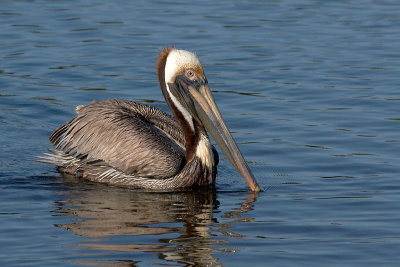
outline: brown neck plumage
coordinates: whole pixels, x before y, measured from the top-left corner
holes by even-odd
[[[186,158],[186,162],[188,162],[195,156],[197,144],[199,139],[198,128],[201,127],[196,120],[193,120],[195,130],[193,131],[190,126],[188,121],[185,119],[183,115],[179,110],[174,104],[169,94],[165,80],[165,68],[167,57],[171,50],[176,49],[172,47],[167,47],[162,51],[160,53],[156,65],[156,69],[162,93],[173,115],[180,125],[185,137],[185,144],[186,152],[185,156]]]

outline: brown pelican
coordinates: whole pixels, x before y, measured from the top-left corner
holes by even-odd
[[[172,113],[174,118],[159,109],[143,104],[131,101],[111,99],[100,102],[94,101],[88,105],[76,107],[77,116],[54,131],[48,140],[58,148],[43,156],[40,161],[57,165],[60,171],[81,178],[116,185],[130,186],[158,190],[172,190],[196,186],[208,186],[214,184],[217,172],[218,154],[211,144],[205,129],[206,128],[229,160],[242,176],[253,191],[259,191],[260,189],[224,122],[211,94],[200,60],[194,53],[173,48],[165,48],[159,55],[156,66],[159,81],[163,95]]]

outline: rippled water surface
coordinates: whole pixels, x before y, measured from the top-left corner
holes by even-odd
[[[101,1],[95,0],[21,1],[3,0],[0,8],[0,266],[63,266],[86,265],[155,266],[243,266],[250,264],[257,266],[397,265],[400,260],[400,159],[400,2],[394,0],[304,1],[285,0],[267,1]],[[63,176],[52,166],[32,161],[51,147],[47,138],[56,127],[73,117],[75,106],[88,103],[94,99],[121,98],[149,103],[168,112],[155,75],[155,62],[159,51],[167,44],[195,51],[202,61],[216,101],[232,133],[264,191],[253,195],[225,157],[221,155],[216,190],[174,193],[152,193],[90,183]]]

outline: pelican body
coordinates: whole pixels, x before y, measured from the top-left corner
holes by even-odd
[[[41,157],[41,161],[57,165],[60,171],[69,174],[92,181],[124,186],[128,186],[158,190],[174,190],[199,186],[210,186],[214,184],[217,173],[218,153],[211,144],[205,128],[207,129],[226,156],[244,178],[253,191],[259,191],[260,189],[223,120],[213,99],[200,61],[194,53],[173,48],[165,48],[159,55],[156,66],[158,78],[163,95],[174,117],[172,117],[161,110],[147,105],[131,101],[111,99],[100,102],[94,101],[88,105],[76,107],[77,116],[54,131],[48,140],[58,148]]]

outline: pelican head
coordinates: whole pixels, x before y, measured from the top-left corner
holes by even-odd
[[[174,48],[166,48],[160,54],[157,66],[158,74],[165,98],[170,106],[173,105],[175,109],[175,115],[178,113],[185,121],[187,126],[193,132],[195,132],[195,123],[206,128],[225,155],[235,168],[243,177],[249,186],[253,191],[261,191],[254,176],[251,172],[227,127],[220,113],[211,93],[201,62],[195,54],[191,52],[183,50],[178,50]]]

